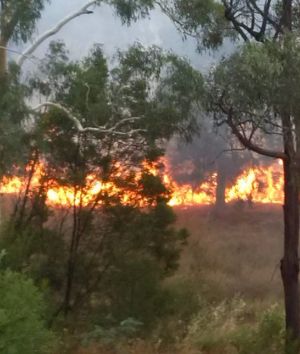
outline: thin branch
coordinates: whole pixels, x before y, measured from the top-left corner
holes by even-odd
[[[194,34],[192,30],[188,30],[186,24],[178,18],[176,16],[174,13],[174,11],[165,4],[164,4],[159,0],[158,1],[154,1],[154,2],[162,11],[165,15],[169,17],[174,24],[177,31],[183,35],[183,38],[189,37],[197,39],[199,35],[198,33]]]
[[[22,55],[22,53],[20,51],[9,48],[5,46],[0,45],[0,49],[4,49],[8,52],[14,53],[15,54]],[[39,60],[39,59],[31,55],[32,56],[27,56],[26,54],[26,59],[33,60],[31,59]]]
[[[210,165],[212,165],[220,158],[221,158],[222,155],[227,153],[228,152],[241,152],[247,150],[245,146],[240,147],[242,148],[231,148],[225,149],[221,151],[215,156],[214,161],[213,159],[210,163]]]
[[[264,7],[264,12],[262,16],[263,18],[263,22],[261,28],[261,32],[260,32],[263,37],[265,33],[267,25],[269,12],[270,12],[271,0],[267,0]]]
[[[127,123],[132,123],[141,119],[141,117],[128,117],[130,118],[125,118],[116,123],[116,124],[107,130],[111,131],[116,130],[118,128],[123,125]]]
[[[27,58],[46,40],[60,31],[64,26],[77,17],[84,15],[94,13],[88,9],[93,5],[96,5],[98,1],[99,0],[92,0],[87,3],[82,7],[78,10],[68,15],[52,28],[44,33],[39,37],[26,49],[25,50],[17,60],[17,65],[22,66]]]
[[[274,20],[272,18],[270,14],[270,5],[272,5],[268,3],[272,1],[268,0],[267,0],[265,4],[264,10],[263,10],[258,6],[256,1],[254,0],[249,0],[258,13],[263,17],[261,18],[266,18],[269,23],[273,26],[276,31],[276,32],[281,33],[282,31],[281,24],[279,24]]]
[[[235,29],[240,35],[245,42],[248,42],[249,40],[247,36],[238,24],[232,12],[232,8],[229,6],[225,0],[222,0],[223,5],[225,8],[225,18],[232,23]]]
[[[287,155],[283,152],[273,150],[269,150],[261,147],[255,144],[250,140],[248,139],[242,134],[234,123],[232,117],[232,112],[231,110],[226,112],[228,119],[227,118],[227,123],[231,129],[233,133],[238,139],[242,145],[246,147],[248,149],[262,155],[269,157],[285,160],[287,159]]]

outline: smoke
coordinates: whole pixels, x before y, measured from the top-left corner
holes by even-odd
[[[226,180],[227,185],[233,183],[236,178],[246,167],[263,165],[266,166],[273,162],[269,159],[246,150],[241,147],[231,133],[228,127],[223,126],[218,129],[214,127],[213,120],[208,117],[201,122],[201,128],[198,136],[194,136],[191,142],[184,141],[179,137],[174,138],[168,145],[167,150],[167,156],[170,163],[170,170],[175,181],[181,184],[189,184],[195,188],[202,182],[206,180],[211,174],[215,172],[222,175]],[[275,143],[274,139],[270,138],[270,143]]]

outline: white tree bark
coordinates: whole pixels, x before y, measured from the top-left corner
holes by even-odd
[[[135,134],[137,134],[146,131],[142,129],[134,129],[126,131],[122,131],[118,130],[121,126],[130,123],[134,122],[141,119],[141,117],[129,117],[122,119],[110,127],[108,123],[106,126],[92,127],[83,127],[80,121],[70,110],[58,103],[52,102],[47,101],[36,106],[31,109],[34,111],[39,111],[45,108],[54,108],[63,111],[72,122],[79,133],[99,133],[116,135],[130,137]]]
[[[66,25],[70,22],[77,17],[84,15],[94,13],[90,10],[89,9],[90,7],[99,3],[99,0],[93,0],[89,1],[82,7],[78,10],[68,15],[60,21],[52,28],[44,33],[40,36],[27,48],[24,51],[19,57],[17,60],[17,65],[22,66],[27,58],[31,56],[38,47],[46,40],[57,33]]]

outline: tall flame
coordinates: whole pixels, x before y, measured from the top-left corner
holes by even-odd
[[[274,203],[278,204],[283,202],[283,176],[281,162],[277,161],[269,166],[258,166],[246,168],[236,179],[232,185],[227,187],[225,193],[225,200],[227,203],[239,200],[250,201],[258,203]],[[115,193],[122,193],[121,202],[127,204],[138,195],[136,194],[122,190],[111,182],[101,182],[94,173],[86,177],[85,186],[79,192],[73,188],[60,185],[53,181],[48,182],[48,186],[46,192],[46,197],[48,205],[55,206],[62,206],[81,205],[86,206],[97,201],[100,192],[104,192],[111,195]],[[162,171],[155,165],[144,163],[143,168],[153,175],[161,175],[163,183],[171,190],[171,197],[169,201],[169,206],[190,206],[215,203],[216,197],[217,173],[212,173],[205,181],[201,183],[195,188],[188,184],[178,184],[172,177],[168,161],[164,159],[160,162],[166,167]],[[22,193],[26,188],[26,181],[24,177],[13,176],[3,178],[0,187],[0,193],[5,194],[11,194]],[[32,189],[39,187],[43,176],[45,175],[43,164],[39,163],[36,167],[31,179],[30,185]]]
[[[281,159],[268,166],[262,166],[248,167],[237,177],[232,185],[227,187],[225,191],[225,201],[228,203],[240,200],[258,203],[283,204],[283,188],[284,182]],[[168,161],[165,161],[166,171],[163,177],[165,184],[170,186],[173,192],[169,204],[172,206],[189,206],[205,204],[214,204],[216,200],[217,173],[212,173],[205,181],[201,183],[195,188],[188,184],[179,184],[174,181],[171,176]]]

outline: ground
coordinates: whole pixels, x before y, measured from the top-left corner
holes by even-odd
[[[278,205],[247,205],[239,203],[227,207],[222,213],[217,216],[213,213],[213,208],[208,206],[184,208],[179,208],[175,210],[178,217],[177,226],[186,227],[190,234],[187,245],[182,255],[180,267],[176,275],[168,282],[187,281],[193,289],[203,297],[217,304],[225,300],[240,296],[249,308],[250,317],[245,321],[256,321],[255,316],[264,310],[266,306],[275,302],[281,302],[282,292],[279,264],[282,253],[283,237],[282,207]],[[87,349],[81,349],[74,354],[190,354],[207,353],[211,354],[238,353],[227,349],[200,351],[191,346],[170,350],[165,348],[161,349],[154,343],[150,344],[141,340],[133,344],[119,349],[106,349],[93,345]],[[219,336],[223,329],[218,328]]]
[[[187,228],[190,233],[188,245],[183,253],[179,274],[192,279],[196,282],[206,284],[207,291],[219,289],[216,297],[231,296],[238,293],[246,297],[255,298],[279,298],[282,294],[279,264],[282,253],[283,239],[282,206],[274,205],[254,205],[250,207],[241,204],[229,206],[220,216],[215,217],[211,207],[196,207],[176,210],[178,217],[178,224]]]

